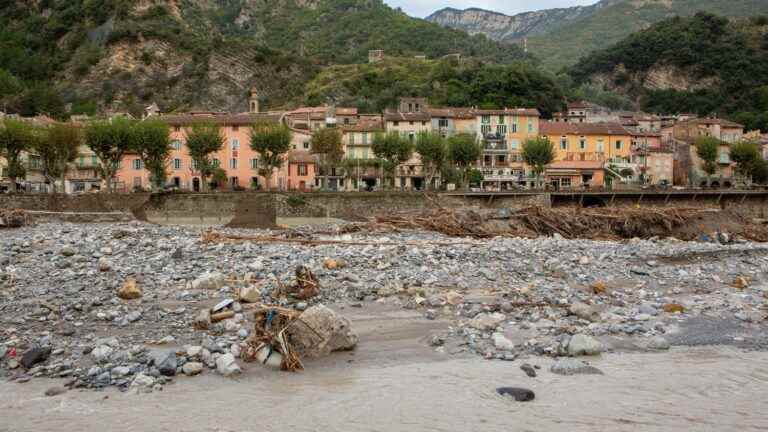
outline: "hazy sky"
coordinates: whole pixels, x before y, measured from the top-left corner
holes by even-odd
[[[536,10],[594,4],[599,0],[540,0],[533,2],[529,0],[383,0],[392,7],[400,7],[411,16],[424,17],[439,9],[446,7],[451,7],[459,9],[463,9],[474,7],[500,12],[511,15],[521,12]]]

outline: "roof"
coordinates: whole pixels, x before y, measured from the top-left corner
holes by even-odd
[[[336,107],[336,115],[355,116],[358,114],[358,109],[353,107]]]
[[[287,153],[287,160],[291,163],[315,163],[315,159],[313,155],[309,152],[304,150],[292,150]]]
[[[427,111],[432,117],[440,117],[462,119],[475,119],[475,114],[473,108],[463,107],[445,107],[443,108],[428,108]]]
[[[641,137],[661,137],[661,133],[657,132],[640,132],[632,130],[630,130],[630,132],[632,136]]]
[[[576,101],[567,104],[567,108],[570,109],[584,109],[589,108],[590,105],[587,102],[583,101]]]
[[[733,122],[728,120],[717,118],[695,118],[687,120],[680,122],[680,123],[708,125],[720,125],[721,127],[732,128],[743,128],[744,126],[738,123]]]
[[[540,133],[543,135],[631,135],[632,133],[621,125],[617,123],[574,123],[552,122],[548,121],[540,123]]]
[[[341,127],[344,132],[376,132],[384,130],[382,123],[381,117],[379,116],[374,117],[366,116],[359,119],[356,124],[350,125],[345,125]]]
[[[538,109],[532,108],[506,108],[502,109],[491,109],[487,110],[481,109],[475,109],[474,111],[476,115],[509,115],[532,116],[540,116]]]
[[[388,111],[384,113],[384,117],[385,121],[430,121],[431,118],[429,113],[425,112],[417,112],[405,113],[393,111]]]
[[[253,114],[249,113],[239,114],[220,113],[210,112],[192,112],[194,113],[172,114],[159,116],[159,119],[173,125],[189,125],[198,122],[212,122],[225,125],[250,125],[259,121],[276,122],[280,120],[281,114],[277,113],[263,113]]]

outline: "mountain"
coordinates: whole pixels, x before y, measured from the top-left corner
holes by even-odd
[[[590,52],[604,48],[618,42],[632,33],[647,28],[652,24],[674,16],[691,16],[700,10],[728,17],[748,17],[768,12],[768,1],[762,0],[602,0],[591,6],[548,10],[508,16],[496,13],[472,10],[455,12],[450,10],[437,12],[426,19],[451,27],[459,28],[473,34],[485,34],[498,41],[515,42],[528,37],[527,46],[530,53],[541,60],[550,70],[557,70],[576,63],[580,58]]]
[[[570,69],[569,73],[576,84],[589,84],[627,97],[639,103],[644,110],[651,112],[695,112],[701,115],[716,114],[726,116],[745,125],[750,129],[768,130],[768,16],[756,16],[749,19],[733,20],[701,12],[691,17],[676,17],[659,22],[647,29],[633,34],[608,48],[591,53]]]
[[[454,53],[497,63],[505,63],[525,57],[520,49],[410,17],[385,5],[381,0],[0,0],[0,105],[27,115],[42,112],[64,117],[69,106],[73,113],[109,110],[141,111],[142,106],[156,101],[164,111],[195,109],[245,110],[248,90],[256,85],[269,108],[274,108],[303,101],[305,85],[323,68],[331,65],[367,62],[368,50],[383,49],[387,55],[439,57]]]

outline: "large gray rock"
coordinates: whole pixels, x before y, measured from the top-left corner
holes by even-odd
[[[514,343],[505,337],[504,334],[498,332],[493,334],[493,339],[494,345],[497,349],[502,350],[509,351],[514,349]]]
[[[583,361],[571,358],[561,358],[553,364],[550,369],[553,373],[561,375],[595,374],[603,375],[603,372],[593,366],[589,365]]]
[[[602,343],[588,335],[581,334],[573,335],[568,343],[567,352],[570,356],[591,355],[596,355],[604,351],[604,347]]]
[[[156,380],[150,376],[139,372],[134,378],[130,386],[131,389],[139,393],[151,393]]]
[[[655,350],[668,350],[671,346],[669,341],[667,341],[664,337],[658,336],[654,336],[648,343],[647,348]]]
[[[182,370],[185,375],[191,376],[196,375],[202,372],[203,368],[203,364],[199,362],[187,362],[182,366]]]
[[[93,349],[91,353],[97,363],[105,363],[109,361],[110,357],[113,352],[113,350],[110,346],[106,345],[100,345]]]
[[[175,376],[177,368],[177,364],[176,353],[173,351],[162,351],[151,354],[154,362],[154,366],[159,370],[162,375],[169,376]]]
[[[351,328],[349,321],[345,318],[340,316],[330,309],[323,305],[315,305],[302,313],[297,322],[290,326],[288,330],[290,340],[300,357],[317,357],[327,355],[334,351],[353,349],[359,341],[358,335]]]
[[[227,353],[218,357],[216,360],[216,367],[218,372],[224,376],[228,377],[241,373],[241,369],[237,363],[235,357],[231,353]]]
[[[600,320],[600,314],[597,308],[593,306],[588,305],[584,303],[575,303],[569,307],[570,313],[582,319],[587,320],[592,322],[596,322]]]
[[[480,313],[476,317],[469,321],[469,325],[473,328],[480,330],[491,330],[496,328],[501,323],[506,320],[506,315],[499,313]]]
[[[219,272],[211,272],[209,273],[205,273],[201,275],[192,282],[192,289],[218,289],[222,287],[226,284],[226,276]]]

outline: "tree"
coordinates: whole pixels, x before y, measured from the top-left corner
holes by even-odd
[[[482,186],[482,183],[484,179],[484,177],[481,171],[477,169],[473,168],[471,168],[468,172],[468,184]]]
[[[553,145],[548,138],[540,137],[526,140],[522,147],[522,156],[524,161],[527,165],[531,166],[533,171],[537,178],[537,180],[540,184],[541,176],[545,170],[545,166],[549,164],[554,160],[555,154],[555,150]]]
[[[290,149],[291,139],[291,131],[286,125],[277,123],[265,122],[260,122],[253,125],[251,129],[251,139],[250,148],[259,154],[260,163],[259,173],[265,177],[266,187],[268,191],[271,187],[271,179],[275,169],[281,168],[283,161],[283,155]]]
[[[85,129],[85,143],[97,157],[99,161],[99,165],[97,169],[98,173],[106,184],[108,192],[114,192],[113,180],[119,168],[124,155],[130,148],[132,140],[132,130],[133,122],[127,119],[121,118],[116,118],[110,121],[98,121],[88,124]]]
[[[387,133],[377,133],[374,137],[372,144],[372,150],[376,156],[384,161],[384,169],[390,176],[394,188],[395,170],[397,166],[407,161],[411,158],[413,151],[413,145],[409,139],[400,135],[398,132],[389,132]]]
[[[423,132],[418,134],[415,147],[416,151],[420,156],[421,162],[424,170],[427,189],[431,186],[434,177],[445,163],[447,156],[446,140],[438,134],[427,132]]]
[[[197,122],[192,125],[190,130],[186,131],[186,144],[195,167],[198,170],[203,181],[201,186],[204,190],[208,183],[208,179],[213,173],[215,167],[211,159],[211,154],[221,150],[225,143],[225,138],[218,124],[210,122]]]
[[[716,170],[716,161],[720,142],[718,139],[711,137],[700,137],[695,140],[696,153],[703,163],[702,168],[705,173],[709,176],[713,175]]]
[[[312,134],[311,141],[311,153],[320,155],[321,166],[324,174],[322,187],[326,189],[328,175],[332,167],[340,163],[344,154],[341,133],[337,128],[323,128],[317,130]]]
[[[6,158],[8,174],[11,183],[10,188],[10,192],[16,192],[16,182],[18,178],[24,178],[26,174],[26,168],[22,159],[22,153],[32,148],[37,138],[33,127],[31,124],[15,120],[5,119],[0,128],[0,154]]]
[[[81,129],[70,124],[56,123],[50,127],[41,131],[40,138],[36,140],[34,150],[40,158],[43,175],[52,182],[53,192],[57,192],[56,185],[57,178],[61,181],[62,189],[65,187],[66,175],[69,164],[75,161],[80,152],[79,151],[80,146],[83,142],[83,138]]]
[[[482,151],[480,146],[475,137],[470,134],[458,134],[448,138],[447,143],[449,158],[453,164],[459,166],[462,171],[462,182],[467,183],[467,171],[469,167],[476,163],[481,156]]]
[[[735,143],[731,146],[730,155],[732,161],[736,163],[736,172],[746,178],[752,177],[753,172],[756,167],[756,163],[762,159],[758,145],[754,143],[745,141]]]
[[[135,125],[131,134],[131,150],[135,151],[141,159],[144,165],[150,172],[153,188],[159,189],[164,186],[167,175],[167,167],[171,152],[170,135],[170,131],[168,125],[162,121],[149,119],[138,123]]]

